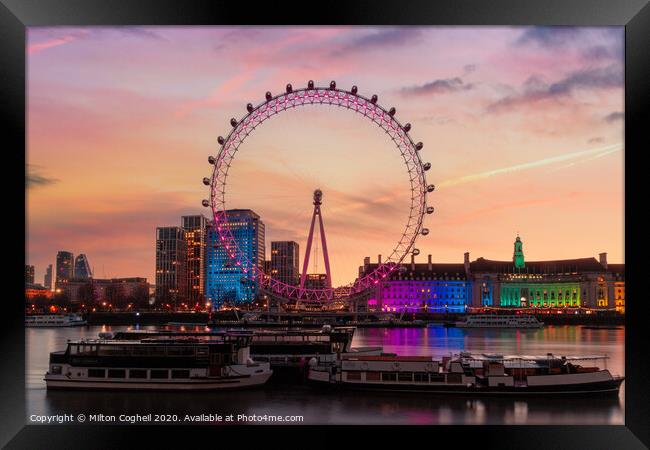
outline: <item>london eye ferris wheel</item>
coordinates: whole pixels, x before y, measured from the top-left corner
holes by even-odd
[[[358,295],[372,288],[400,267],[407,254],[418,255],[420,251],[414,246],[418,236],[429,234],[429,229],[424,227],[424,217],[435,210],[427,201],[428,194],[434,191],[434,184],[427,184],[425,173],[432,167],[430,162],[423,163],[419,153],[423,146],[421,142],[414,143],[409,134],[411,127],[410,123],[402,124],[396,119],[396,108],[385,109],[378,104],[378,95],[373,95],[369,98],[359,95],[357,85],[348,90],[338,89],[334,80],[328,87],[317,87],[310,80],[306,88],[294,89],[291,84],[287,84],[284,93],[275,96],[270,92],[266,92],[265,101],[256,106],[250,103],[246,105],[247,113],[239,120],[232,118],[230,124],[232,128],[226,138],[219,136],[217,140],[220,146],[218,154],[208,158],[209,163],[214,166],[212,176],[203,178],[203,183],[210,188],[210,197],[202,202],[203,206],[211,208],[218,241],[233,264],[239,267],[246,278],[258,282],[261,289],[277,297],[304,302],[325,302]],[[339,111],[350,110],[368,119],[388,135],[402,158],[409,182],[410,203],[401,236],[388,255],[375,269],[344,286],[311,288],[303,284],[293,285],[275,279],[249,260],[245,253],[241,251],[229,227],[225,225],[228,220],[226,204],[227,178],[237,152],[248,136],[265,121],[285,111],[305,105],[337,106]]]

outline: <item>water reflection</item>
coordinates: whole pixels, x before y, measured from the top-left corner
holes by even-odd
[[[624,424],[623,408],[624,384],[619,396],[563,399],[559,398],[508,398],[496,397],[478,398],[434,395],[320,390],[304,385],[271,384],[257,389],[232,392],[193,393],[99,392],[47,391],[42,379],[47,367],[47,359],[50,351],[63,349],[67,340],[85,337],[96,337],[98,332],[122,330],[130,327],[83,327],[60,329],[27,329],[27,414],[83,413],[116,415],[152,413],[186,415],[214,414],[303,415],[305,424],[415,424],[424,425],[447,424]],[[386,351],[407,355],[443,355],[464,350],[476,352],[538,354],[609,354],[608,366],[614,372],[624,374],[624,329],[593,330],[574,326],[547,327],[539,330],[491,330],[447,328],[437,326],[421,329],[357,329],[354,346],[383,345]]]

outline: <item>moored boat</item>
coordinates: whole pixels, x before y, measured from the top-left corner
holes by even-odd
[[[607,358],[603,356],[555,356],[551,354],[544,356],[509,356],[484,354],[476,355],[464,352],[457,356],[439,358],[415,356],[376,356],[340,358],[334,363],[322,362],[314,358],[309,362],[308,380],[316,385],[388,391],[425,392],[440,394],[495,395],[559,395],[617,393],[625,377],[610,374],[609,370],[593,366],[586,367],[576,363],[580,361],[593,361]]]
[[[455,326],[462,328],[540,328],[544,326],[544,323],[537,320],[536,316],[526,315],[469,315],[465,321],[456,322]]]
[[[251,334],[233,334],[222,332],[204,336],[187,337],[170,335],[127,340],[112,339],[111,335],[104,335],[97,339],[69,341],[66,350],[50,353],[49,369],[44,378],[48,389],[101,389],[170,390],[218,390],[249,387],[263,384],[270,378],[272,371],[268,363],[254,362],[250,357]]]
[[[87,324],[87,321],[81,316],[77,314],[34,314],[25,316],[25,327],[65,327],[82,326]]]

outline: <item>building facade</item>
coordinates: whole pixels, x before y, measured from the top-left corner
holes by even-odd
[[[404,264],[385,281],[379,284],[368,304],[369,309],[389,311],[463,312],[468,308],[493,307],[516,308],[582,308],[625,311],[625,287],[624,264],[607,265],[607,253],[600,254],[599,259],[593,258],[541,261],[525,261],[522,241],[517,235],[512,261],[487,260],[481,257],[471,263],[467,252],[463,264],[446,264],[432,263],[430,254],[428,264],[416,264],[413,257],[410,264]],[[377,268],[377,264],[371,264],[368,257],[360,269],[360,277]]]
[[[44,277],[44,287],[47,289],[52,290],[52,271],[53,267],[50,263],[46,269],[46,271]]]
[[[70,280],[65,287],[65,291],[71,303],[83,304],[88,307],[97,304],[115,302],[117,306],[123,307],[129,302],[141,301],[141,303],[148,302],[149,296],[149,285],[146,278],[140,277],[129,277],[125,278],[100,279],[82,278],[75,278]]]
[[[187,248],[186,274],[187,284],[187,291],[188,301],[192,304],[199,302],[203,302],[205,293],[205,273],[207,232],[208,222],[207,218],[202,215],[193,215],[191,216],[182,216],[182,227],[185,232],[185,237]]]
[[[71,252],[63,251],[58,251],[56,259],[56,267],[55,290],[63,289],[70,279],[72,279],[74,275],[74,264],[73,255]]]
[[[155,271],[156,299],[156,303],[165,304],[176,306],[187,300],[187,244],[185,238],[185,231],[180,227],[158,227],[156,230],[156,266]]]
[[[274,279],[287,284],[297,286],[300,280],[299,269],[299,244],[293,241],[275,241],[271,243],[271,254],[269,274]]]
[[[220,226],[229,228],[241,254],[243,260],[241,265],[237,265],[235,261],[230,258],[226,248],[221,244],[218,232],[214,226],[208,227],[206,257],[206,299],[212,303],[213,308],[217,308],[225,303],[236,304],[254,301],[259,291],[258,281],[247,276],[255,266],[259,271],[264,271],[265,251],[265,226],[259,215],[252,210],[242,209],[226,210],[227,221]]]
[[[75,258],[74,271],[74,278],[79,279],[87,279],[92,278],[92,272],[87,258],[85,254],[80,254]]]
[[[35,269],[33,265],[25,265],[25,283],[28,284],[34,284],[34,273]]]

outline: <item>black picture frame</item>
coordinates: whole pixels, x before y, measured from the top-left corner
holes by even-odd
[[[201,437],[217,444],[224,434],[243,441],[257,436],[260,446],[269,441],[293,445],[337,445],[356,436],[354,445],[391,436],[406,445],[449,445],[531,449],[566,448],[613,449],[650,447],[650,369],[644,343],[645,301],[640,291],[645,267],[641,264],[642,216],[636,217],[647,203],[640,197],[643,129],[648,123],[648,101],[650,94],[650,9],[647,0],[551,0],[537,2],[516,0],[447,0],[435,2],[423,0],[381,1],[277,2],[264,2],[144,0],[0,0],[0,110],[2,115],[5,179],[13,179],[4,190],[12,209],[6,212],[15,231],[7,231],[6,241],[25,232],[25,224],[16,218],[25,217],[25,192],[20,190],[18,175],[25,167],[26,26],[139,25],[337,25],[570,25],[583,26],[616,25],[625,26],[625,193],[625,220],[626,298],[625,426],[454,426],[393,428],[333,427],[324,430],[313,427],[219,427],[97,426],[25,425],[25,356],[22,292],[20,258],[13,257],[8,278],[10,287],[3,300],[4,317],[0,341],[2,358],[0,444],[12,448],[129,448],[142,445],[153,448],[155,439],[164,448],[195,445]],[[16,250],[5,255],[21,254]]]

